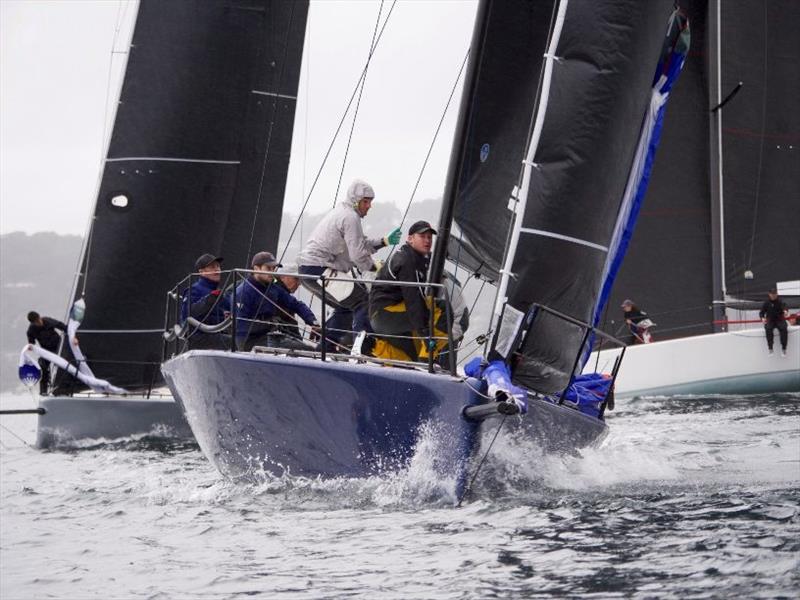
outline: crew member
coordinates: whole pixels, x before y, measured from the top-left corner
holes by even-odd
[[[288,309],[284,311],[277,311],[275,316],[280,332],[296,339],[302,339],[302,335],[297,320],[298,313]],[[291,273],[297,273],[297,266],[292,264],[284,266],[280,264],[280,270],[284,272],[273,278],[273,284],[283,288],[289,295],[294,295],[300,285],[300,278]],[[317,332],[312,329],[312,337],[316,336]]]
[[[363,272],[378,271],[372,255],[385,246],[397,244],[400,240],[401,230],[397,228],[382,239],[372,239],[364,235],[361,222],[370,209],[375,195],[372,186],[361,180],[354,180],[348,188],[346,199],[330,212],[315,228],[298,258],[300,274],[320,276],[324,274],[327,279],[334,279],[339,274],[344,277],[354,277],[353,269]],[[326,301],[336,308],[327,324],[329,331],[328,338],[337,343],[342,342],[350,329],[356,333],[363,331],[371,332],[368,314],[368,294],[365,286],[359,282],[352,283],[340,282],[327,290]],[[302,283],[321,298],[322,288],[316,279],[303,279]],[[368,346],[361,351],[368,355]]]
[[[27,330],[27,339],[29,344],[34,344],[38,342],[40,346],[44,349],[54,353],[58,352],[59,346],[62,339],[57,330],[67,333],[67,326],[62,322],[49,317],[42,317],[37,311],[31,311],[27,314],[27,318],[30,324]],[[39,358],[38,363],[41,369],[40,390],[40,395],[45,396],[48,392],[50,377],[50,362],[43,358]]]
[[[195,270],[200,276],[195,279],[187,293],[184,293],[184,299],[181,308],[181,320],[185,321],[189,315],[205,325],[217,325],[223,323],[230,313],[230,299],[224,295],[219,287],[221,276],[221,265],[223,258],[206,252],[197,259],[194,266]],[[189,342],[190,348],[225,348],[230,346],[230,338],[224,334],[203,332],[198,329],[190,328]]]
[[[315,315],[307,305],[293,296],[272,274],[280,265],[272,253],[263,251],[253,257],[251,265],[254,273],[236,287],[237,313],[236,333],[237,347],[241,350],[250,350],[257,345],[295,349],[306,349],[307,347],[298,336],[290,335],[283,328],[290,322],[295,324],[294,315],[298,315],[311,327],[314,334],[318,334],[319,329]]]
[[[436,347],[437,341],[431,338],[446,336],[442,307],[437,303],[434,316],[436,330],[432,335],[429,310],[430,302],[426,297],[424,286],[398,286],[389,284],[373,283],[369,298],[370,319],[378,340],[374,352],[375,356],[405,360],[418,360],[427,358],[430,350],[439,350],[447,341]],[[425,284],[433,238],[436,232],[427,221],[418,221],[409,228],[407,242],[380,268],[376,280]]]
[[[652,337],[648,329],[655,325],[648,317],[646,312],[640,310],[632,300],[626,298],[621,306],[624,312],[624,318],[629,327],[630,332],[634,337],[634,343],[648,343],[652,342]]]
[[[765,329],[767,345],[769,354],[773,354],[774,334],[774,329],[778,329],[782,351],[781,353],[782,357],[787,357],[788,332],[787,319],[789,314],[788,307],[780,298],[776,288],[768,290],[768,299],[764,301],[759,314]]]

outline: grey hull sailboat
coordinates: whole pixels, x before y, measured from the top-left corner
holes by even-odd
[[[278,238],[308,7],[308,3],[289,0],[142,0],[139,5],[116,114],[72,299],[71,316],[81,344],[75,355],[65,346],[61,357],[73,365],[58,372],[52,396],[41,398],[37,442],[40,448],[70,443],[83,438],[115,438],[143,434],[191,439],[192,433],[162,379],[160,368],[163,347],[165,291],[191,268],[199,254],[224,250],[227,261],[246,265],[252,248],[271,248]],[[75,378],[88,367],[95,379]],[[99,380],[109,386],[85,385]]]
[[[258,348],[249,353],[197,349],[170,357],[162,367],[168,385],[181,404],[203,452],[222,473],[232,478],[257,479],[266,473],[332,477],[360,477],[405,467],[426,438],[436,442],[436,468],[455,483],[455,497],[464,497],[469,469],[485,435],[502,423],[548,451],[573,450],[598,442],[608,430],[602,416],[609,405],[614,373],[582,381],[578,376],[594,333],[593,328],[624,249],[620,233],[631,228],[630,203],[643,193],[664,112],[664,101],[687,52],[688,24],[669,1],[523,2],[483,0],[479,7],[439,228],[440,238],[431,264],[430,289],[441,281],[451,223],[459,226],[452,238],[450,260],[493,275],[499,289],[493,322],[493,337],[483,360],[470,365],[465,376],[457,373],[451,360],[449,369],[319,352]]]

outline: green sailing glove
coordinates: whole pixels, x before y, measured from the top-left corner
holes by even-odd
[[[402,231],[400,227],[396,228],[384,238],[385,244],[387,246],[392,245],[396,245],[400,242]]]

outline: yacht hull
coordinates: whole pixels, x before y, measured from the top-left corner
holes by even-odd
[[[173,441],[192,441],[193,435],[178,404],[171,398],[85,397],[76,396],[66,397],[42,397],[38,406],[46,411],[38,417],[36,447],[46,449],[73,447],[88,440],[114,440],[139,436],[152,436]]]
[[[800,326],[789,326],[787,356],[782,358],[776,331],[773,355],[768,354],[763,328],[752,329],[690,337],[628,347],[616,381],[615,391],[617,397],[725,394],[733,395],[790,392],[800,392]],[[609,370],[620,350],[608,350],[592,354],[586,366],[586,370]]]
[[[206,456],[225,476],[233,479],[258,480],[265,474],[333,477],[364,477],[407,467],[422,439],[430,440],[435,446],[435,469],[443,476],[454,477],[460,487],[471,459],[479,449],[484,428],[494,434],[500,421],[494,417],[477,423],[461,415],[464,407],[486,403],[478,380],[375,365],[263,354],[196,350],[169,360],[161,367],[168,385],[182,407],[197,440]],[[507,417],[507,422],[547,451],[569,451],[598,442],[607,431],[604,422],[571,409],[534,399],[527,415]]]

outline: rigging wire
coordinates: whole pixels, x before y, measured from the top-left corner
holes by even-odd
[[[426,168],[434,146],[448,111],[454,95],[460,81],[470,53],[470,49],[468,48],[463,59],[456,78],[450,92],[443,111],[425,157],[401,220],[400,226],[401,228],[410,210],[410,207],[413,201]],[[396,244],[389,253],[389,259],[396,246]]]
[[[366,76],[375,47],[377,31],[380,24],[380,18],[385,0],[381,0],[377,17],[370,44],[370,51],[369,51],[366,64],[361,82],[355,109],[351,126],[337,183],[336,191],[333,197],[333,207],[335,207],[339,192],[355,127],[362,97],[366,81]]]
[[[273,98],[267,136],[266,146],[263,159],[256,202],[248,246],[246,264],[250,264],[253,241],[259,213],[267,166],[269,156],[279,97],[276,94]],[[291,2],[291,9],[288,26],[286,28],[283,43],[283,55],[281,61],[281,67],[277,82],[277,87],[274,88],[276,92],[280,91],[286,66],[289,47],[289,35],[292,29],[296,4]]]
[[[767,69],[768,65],[767,54],[768,50],[767,45],[768,41],[767,20],[767,6],[765,3],[764,8],[764,56],[763,77],[762,100],[761,129],[755,197],[753,213],[753,217],[752,230],[748,260],[748,268],[751,268],[756,235],[756,228],[758,216],[758,210],[760,195],[760,187],[762,176],[762,171],[764,148],[765,135],[764,129],[766,120],[767,88]]]
[[[16,438],[24,444],[30,447],[30,444],[21,437],[11,430],[5,426],[1,424],[0,423],[0,428],[1,428]],[[3,447],[7,449],[10,448],[5,444],[3,442]]]
[[[361,81],[365,76],[368,65],[365,65],[357,82],[342,116],[330,142],[307,196],[306,197],[297,220],[290,233],[279,259],[282,262],[297,229],[300,221],[305,211],[316,186],[321,176],[323,170],[331,153],[334,144],[343,125],[347,115],[358,91]],[[388,23],[394,8],[397,0],[394,0],[375,42],[375,49],[376,49]]]
[[[469,482],[457,504],[457,507],[461,507],[463,500],[472,492],[472,487],[496,440],[508,415],[504,415],[486,451]]]

